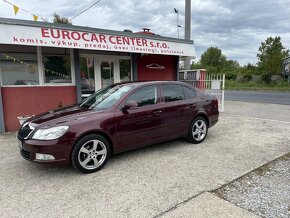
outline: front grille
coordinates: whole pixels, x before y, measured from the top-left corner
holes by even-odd
[[[33,130],[33,129],[28,123],[23,126],[21,128],[18,132],[18,138],[21,140],[26,139]]]
[[[22,149],[20,149],[20,152],[23,158],[28,159],[30,159],[30,152],[28,151],[26,151]]]

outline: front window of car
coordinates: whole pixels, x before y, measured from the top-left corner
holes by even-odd
[[[109,108],[123,96],[130,91],[133,87],[134,86],[118,85],[114,85],[102,89],[93,94],[82,102],[79,107],[90,109],[100,110],[104,110]]]
[[[137,102],[139,107],[143,106],[148,105],[156,104],[157,102],[157,87],[155,86],[147,86],[139,89],[130,96],[127,100],[128,101],[133,101]]]

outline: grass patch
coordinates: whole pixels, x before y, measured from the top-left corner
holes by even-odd
[[[226,80],[225,83],[225,89],[228,90],[260,90],[279,91],[290,91],[290,86],[288,86],[288,82],[287,81],[283,81],[278,83],[274,83],[266,84],[261,82],[261,83],[251,81],[247,82],[241,82],[230,80]]]

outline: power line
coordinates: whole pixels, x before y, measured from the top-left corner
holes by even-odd
[[[88,10],[93,7],[101,1],[102,0],[99,0],[87,8],[85,9],[81,12],[75,16],[68,20],[70,21],[79,16]]]

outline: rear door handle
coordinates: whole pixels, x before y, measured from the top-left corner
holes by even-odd
[[[158,111],[154,111],[153,114],[154,115],[158,115],[163,112],[160,110],[156,110]]]

